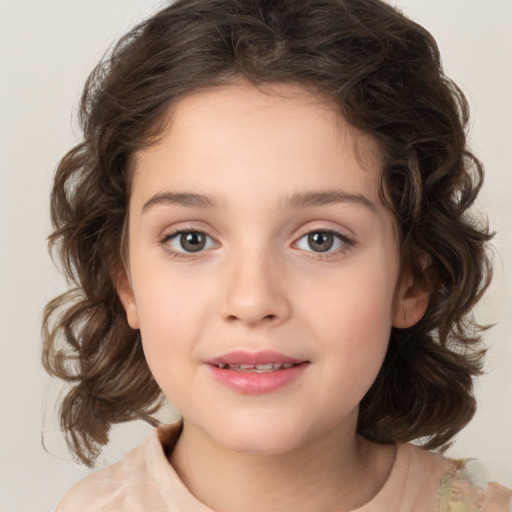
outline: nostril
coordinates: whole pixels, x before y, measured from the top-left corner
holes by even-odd
[[[266,325],[274,325],[286,320],[290,316],[291,310],[290,305],[286,299],[276,294],[272,294],[268,297],[264,296],[236,296],[236,294],[230,294],[219,306],[218,313],[224,320],[231,324],[239,323],[251,326],[255,326],[260,323]]]

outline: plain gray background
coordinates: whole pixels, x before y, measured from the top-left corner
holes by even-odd
[[[56,423],[55,404],[61,387],[45,375],[40,363],[40,328],[41,312],[45,302],[64,289],[64,283],[47,256],[45,239],[49,232],[48,201],[51,179],[57,162],[79,137],[74,117],[81,89],[89,72],[109,46],[131,26],[163,3],[155,0],[0,0],[0,333],[1,339],[0,378],[0,511],[12,512],[51,511],[73,482],[88,474],[88,470],[71,462]],[[487,181],[477,207],[488,212],[492,226],[498,231],[495,243],[499,255],[494,283],[479,309],[481,322],[498,322],[486,337],[490,346],[485,376],[478,385],[480,408],[474,420],[459,436],[449,455],[477,457],[482,461],[490,477],[512,487],[512,217],[511,210],[512,172],[509,155],[512,144],[512,47],[510,32],[512,25],[512,0],[392,0],[404,11],[429,29],[438,40],[447,73],[462,87],[472,106],[472,147],[487,166]],[[149,428],[143,425],[129,425],[113,430],[113,441],[100,461],[100,466],[115,461],[147,435]],[[41,444],[42,431],[52,454],[45,453]]]

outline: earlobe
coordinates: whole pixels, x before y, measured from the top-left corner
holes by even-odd
[[[414,281],[413,277],[407,277],[402,283],[400,287],[395,307],[393,318],[393,327],[400,328],[407,328],[412,326],[418,322],[424,315],[428,306],[429,296],[429,292],[419,287]]]
[[[125,311],[128,324],[133,329],[139,329],[140,327],[136,303],[131,283],[126,271],[123,269],[119,274],[116,280],[116,287],[117,293]]]

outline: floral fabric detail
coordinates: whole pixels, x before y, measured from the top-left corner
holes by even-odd
[[[439,490],[439,512],[507,512],[512,510],[512,492],[508,489],[494,482],[482,486],[479,473],[482,468],[466,468],[463,461],[460,468],[453,476],[447,475],[441,479]]]
[[[439,494],[440,502],[439,512],[478,512],[483,502],[484,494],[481,488],[474,486],[468,482],[456,480],[449,476],[445,476],[441,481]]]

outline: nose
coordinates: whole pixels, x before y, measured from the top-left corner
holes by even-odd
[[[288,299],[286,282],[282,268],[266,253],[260,253],[248,257],[244,257],[232,262],[227,269],[222,286],[223,293],[219,312],[225,321],[242,324],[248,327],[255,327],[261,325],[278,325],[284,322],[291,316],[291,305]]]

